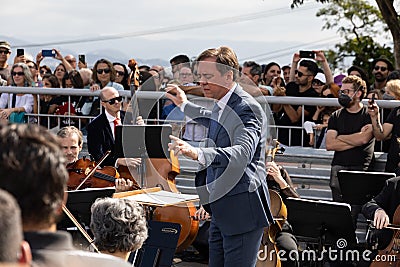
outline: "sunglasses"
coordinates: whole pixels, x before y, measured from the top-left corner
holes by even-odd
[[[312,75],[305,74],[297,70],[295,70],[295,75],[296,73],[298,77],[301,78],[303,76],[310,76]]]
[[[383,72],[387,70],[387,67],[380,66],[376,66],[375,65],[374,70],[379,71],[379,70],[383,71]]]
[[[0,50],[0,54],[8,54],[11,52],[8,50]]]
[[[117,102],[115,101],[121,102],[123,98],[122,96],[118,96],[118,97],[113,98],[109,100],[103,101],[101,102],[108,103],[111,105],[113,105]]]
[[[117,74],[121,76],[124,76],[125,72],[123,71],[116,71],[116,75]],[[107,71],[106,73],[108,73]]]
[[[98,69],[95,71],[99,74],[103,74],[103,71],[106,75],[107,74],[111,72],[111,69],[110,68],[106,68],[104,69]]]
[[[24,76],[24,72],[12,72],[12,74],[11,72],[12,76],[18,76],[16,75],[20,76]]]

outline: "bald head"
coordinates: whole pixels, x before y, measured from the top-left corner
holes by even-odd
[[[100,95],[101,103],[107,112],[115,117],[117,117],[117,115],[121,108],[121,105],[122,99],[119,98],[119,93],[115,88],[111,87],[105,87],[101,90]]]

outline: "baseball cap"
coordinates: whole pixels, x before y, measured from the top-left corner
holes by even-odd
[[[8,50],[11,50],[11,48],[10,44],[6,41],[0,41],[0,48],[4,48]]]
[[[326,78],[324,74],[320,72],[314,77],[314,80],[318,80],[324,84],[326,83]]]

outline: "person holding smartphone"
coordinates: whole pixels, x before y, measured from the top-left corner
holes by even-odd
[[[59,50],[52,48],[54,49],[48,50],[50,49],[44,49],[39,52],[36,57],[36,63],[39,68],[40,68],[40,64],[46,56],[48,58],[53,58],[59,60],[60,62],[60,66],[61,64],[64,66],[65,70],[65,72],[69,72],[73,70],[74,68],[66,58],[62,56],[61,52]],[[62,81],[62,76],[58,76],[59,80],[60,85]]]
[[[400,137],[400,119],[399,115],[400,111],[400,107],[394,108],[390,113],[383,124],[381,124],[381,117],[380,113],[379,108],[375,101],[369,100],[369,107],[368,112],[371,118],[372,123],[373,135],[378,141],[383,140],[390,139],[390,144],[385,167],[385,172],[392,172],[397,174],[395,175],[400,175],[400,157],[399,155],[400,151],[398,138]],[[400,100],[400,80],[398,79],[397,79],[386,82],[385,93],[382,98],[384,99]]]

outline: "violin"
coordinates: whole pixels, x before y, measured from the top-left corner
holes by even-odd
[[[384,249],[378,251],[376,258],[382,259],[381,261],[373,261],[370,265],[370,267],[380,267],[393,266],[400,267],[400,204],[396,209],[396,210],[393,216],[393,223],[385,227],[389,229],[394,229],[394,233],[391,241],[388,246]],[[383,259],[388,259],[385,262]]]
[[[87,188],[98,188],[111,187],[115,186],[115,180],[121,177],[117,170],[113,167],[109,166],[105,166],[101,168],[96,168],[96,162],[92,161],[88,159],[82,158],[71,164],[67,165],[67,169],[69,173],[69,179],[67,185],[68,190],[75,190]],[[134,181],[133,188],[138,189],[139,187],[135,180],[132,176],[128,177],[124,176],[124,178]],[[94,172],[91,175],[90,172]]]

